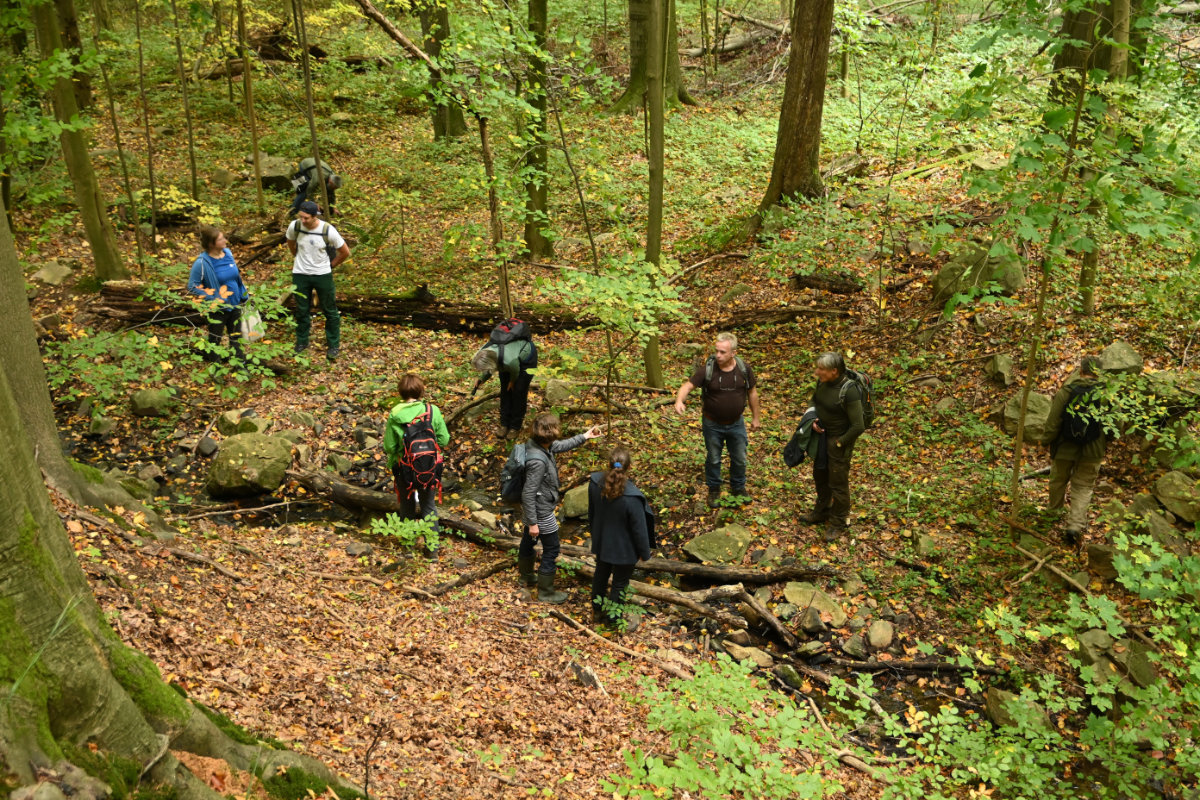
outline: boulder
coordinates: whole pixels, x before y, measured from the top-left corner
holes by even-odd
[[[1148,655],[1150,649],[1140,641],[1126,638],[1115,642],[1109,653],[1110,658],[1120,666],[1132,682],[1138,686],[1145,688],[1156,682],[1158,678],[1156,670]]]
[[[39,270],[33,274],[32,279],[52,286],[59,286],[72,272],[72,268],[58,260],[52,259],[45,262]]]
[[[708,349],[708,345],[696,342],[685,342],[676,346],[674,350],[675,355],[681,359],[695,359],[704,355]]]
[[[563,380],[551,378],[547,380],[542,388],[542,394],[548,404],[555,406],[564,406],[568,404],[572,397],[572,393],[570,384]]]
[[[311,413],[304,411],[294,411],[289,414],[288,418],[291,423],[301,427],[305,427],[312,428],[316,423],[316,419]]]
[[[774,660],[771,655],[758,648],[752,647],[744,647],[727,641],[723,644],[727,652],[734,660],[739,661],[751,660],[759,667],[765,669],[774,666]]]
[[[856,633],[849,637],[842,645],[842,649],[845,654],[854,658],[861,659],[865,659],[867,655],[866,643],[862,634]]]
[[[1109,580],[1114,580],[1119,576],[1113,562],[1115,552],[1112,546],[1097,544],[1088,544],[1087,549],[1088,569],[1098,577]]]
[[[929,558],[935,555],[938,549],[937,543],[935,538],[927,534],[922,534],[917,537],[914,548],[916,554],[922,558]]]
[[[1167,520],[1161,513],[1151,513],[1144,517],[1147,530],[1150,536],[1167,551],[1172,552],[1181,558],[1187,557],[1190,552],[1189,545],[1172,523]]]
[[[795,650],[796,654],[803,658],[810,658],[826,651],[827,647],[825,642],[818,640],[812,640],[801,645]]]
[[[254,433],[265,433],[270,427],[273,422],[269,419],[251,415],[242,417],[238,422],[235,429],[235,434]]]
[[[1004,354],[995,354],[986,362],[985,371],[989,378],[1003,386],[1007,387],[1015,382],[1014,363],[1011,356]]]
[[[1026,277],[1020,259],[1013,253],[991,256],[988,249],[975,242],[969,242],[962,249],[952,255],[950,260],[935,276],[932,283],[935,304],[944,304],[954,295],[976,287],[982,287],[992,282],[999,284],[1000,292],[1006,296],[1012,296],[1025,287]]]
[[[702,562],[711,562],[733,564],[740,562],[751,543],[752,534],[742,526],[737,524],[730,524],[698,536],[684,545],[683,549],[689,555]]]
[[[490,529],[495,530],[498,526],[497,518],[494,513],[484,510],[479,510],[471,513],[471,519],[480,524]]]
[[[824,631],[826,627],[821,617],[821,613],[816,607],[810,606],[801,614],[798,623],[800,629],[807,634],[811,635],[815,635]]]
[[[1132,516],[1137,517],[1143,517],[1148,514],[1152,513],[1156,513],[1161,510],[1161,506],[1156,498],[1150,493],[1144,492],[1136,495],[1130,504],[1127,513]]]
[[[894,627],[892,623],[885,620],[876,620],[870,624],[867,630],[867,640],[871,648],[877,650],[883,650],[891,646],[894,638]]]
[[[224,167],[215,169],[209,177],[209,179],[212,184],[222,188],[227,188],[233,185],[237,179],[237,175]]]
[[[197,442],[197,451],[204,457],[210,457],[217,453],[219,446],[216,440],[206,435]]]
[[[249,496],[275,491],[283,482],[286,471],[292,460],[292,444],[284,439],[257,433],[234,435],[223,442],[208,471],[207,486],[209,494],[216,498],[232,498]]]
[[[354,465],[352,460],[338,453],[331,453],[327,456],[326,465],[339,474],[347,475]]]
[[[789,664],[782,664],[775,667],[774,674],[782,680],[785,684],[794,689],[801,689],[805,684],[804,680],[796,669]]]
[[[244,408],[225,411],[219,415],[216,421],[216,427],[219,433],[225,436],[231,436],[237,433],[237,427],[243,416],[253,414],[253,410]]]
[[[1165,474],[1154,483],[1154,495],[1162,505],[1177,517],[1189,523],[1194,523],[1200,520],[1200,481],[1191,478],[1182,472],[1174,471]]]
[[[371,555],[374,551],[371,544],[362,542],[350,542],[345,547],[345,552],[350,556],[356,558]]]
[[[97,415],[90,420],[88,432],[90,436],[100,437],[112,433],[116,426],[115,420],[101,415]]]
[[[294,445],[303,441],[306,435],[304,431],[297,429],[285,429],[287,430],[278,431],[275,435],[286,439]]]
[[[175,402],[172,392],[167,389],[143,389],[134,393],[131,398],[131,411],[135,416],[148,417],[165,417]]]
[[[1043,394],[1031,392],[1028,399],[1024,433],[1024,441],[1031,443],[1041,443],[1045,437],[1052,398]],[[1003,416],[1005,432],[1011,436],[1016,434],[1019,417],[1021,397],[1020,392],[1011,397],[1004,406]]]
[[[295,172],[296,166],[290,159],[268,155],[258,152],[259,169],[261,176],[261,184],[263,188],[290,193],[293,192],[292,176]],[[253,165],[254,161],[254,155],[245,157],[245,163]]]
[[[587,516],[588,510],[588,483],[569,489],[563,497],[563,514],[565,518],[583,518]]]
[[[847,622],[847,614],[838,602],[809,582],[790,582],[785,585],[784,592],[786,600],[801,609],[813,607],[823,614],[828,614],[833,627],[840,628]]]
[[[739,283],[732,286],[722,294],[720,300],[722,304],[728,304],[740,297],[753,291],[753,287],[743,283]]]
[[[1104,349],[1099,356],[1101,369],[1107,372],[1130,374],[1141,374],[1144,363],[1142,358],[1128,342],[1117,340]]]
[[[988,716],[996,726],[1016,727],[1019,719],[1033,723],[1035,727],[1045,730],[1053,730],[1053,725],[1045,709],[1034,701],[1022,698],[1014,693],[990,686],[985,696],[985,708]]]

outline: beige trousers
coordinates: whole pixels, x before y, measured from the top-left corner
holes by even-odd
[[[1067,527],[1071,529],[1083,529],[1087,522],[1087,512],[1092,496],[1100,465],[1098,460],[1079,460],[1055,459],[1052,465],[1049,480],[1049,508],[1054,509],[1063,507],[1068,485],[1070,489],[1069,509],[1066,520]]]

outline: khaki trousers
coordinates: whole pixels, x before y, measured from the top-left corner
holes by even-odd
[[[1079,460],[1055,459],[1052,464],[1049,481],[1049,508],[1054,509],[1063,507],[1068,485],[1070,490],[1069,509],[1066,520],[1067,527],[1073,529],[1083,529],[1087,522],[1087,513],[1100,467],[1100,460]]]

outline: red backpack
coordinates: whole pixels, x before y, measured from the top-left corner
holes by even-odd
[[[398,461],[398,476],[395,487],[398,498],[411,497],[416,491],[437,489],[439,503],[441,499],[441,477],[444,465],[442,453],[432,425],[432,406],[427,403],[423,414],[416,417],[405,426],[402,453]]]

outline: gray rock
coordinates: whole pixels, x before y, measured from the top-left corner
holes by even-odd
[[[1143,359],[1130,344],[1124,341],[1115,341],[1103,350],[1099,356],[1101,369],[1107,372],[1130,374],[1141,374],[1144,364]]]
[[[62,326],[62,318],[60,314],[56,313],[50,313],[40,317],[35,321],[41,328],[48,332],[55,332]]]
[[[794,603],[784,602],[776,605],[773,611],[777,618],[783,621],[787,621],[792,619],[798,614],[800,610]]]
[[[1080,647],[1078,654],[1082,665],[1094,667],[1093,680],[1098,684],[1120,679],[1121,675],[1119,670],[1109,654],[1115,642],[1109,634],[1101,629],[1090,629],[1077,637]]]
[[[478,523],[490,529],[494,530],[498,527],[496,514],[483,510],[471,512],[471,518]]]
[[[188,462],[188,457],[183,454],[178,454],[173,456],[169,459],[167,468],[169,472],[177,473],[185,468]]]
[[[222,168],[218,168],[212,172],[209,178],[210,182],[215,185],[223,188],[227,188],[237,181],[237,175],[228,169]]]
[[[738,629],[731,632],[725,637],[725,641],[744,647],[750,645],[752,640],[748,632],[744,630]]]
[[[784,594],[786,599],[801,609],[813,607],[823,614],[828,614],[833,627],[840,628],[846,623],[848,616],[839,603],[812,584],[807,582],[790,582],[785,585]]]
[[[219,446],[216,440],[205,435],[197,444],[197,450],[203,457],[210,457],[217,453]]]
[[[686,342],[677,345],[674,351],[676,356],[682,359],[694,359],[704,355],[707,351],[708,345],[696,342]]]
[[[216,422],[216,427],[219,433],[225,436],[231,436],[237,433],[237,427],[243,416],[243,415],[252,414],[252,410],[243,408],[226,411],[219,415]]]
[[[1144,688],[1149,686],[1156,682],[1158,678],[1157,672],[1148,655],[1150,649],[1140,641],[1126,638],[1116,642],[1108,653],[1109,657],[1121,666],[1130,679],[1137,685]]]
[[[10,800],[66,800],[66,796],[56,784],[46,781],[39,783],[19,788],[10,795]],[[110,796],[106,793],[97,796],[102,797]]]
[[[356,558],[373,554],[374,550],[372,544],[361,542],[350,542],[345,547],[345,552],[350,556]]]
[[[753,596],[761,603],[765,604],[770,602],[772,598],[771,586],[760,586],[752,592]]]
[[[175,401],[174,397],[171,391],[167,389],[143,389],[134,393],[131,398],[131,411],[135,416],[148,417],[163,417],[168,414]]]
[[[304,411],[294,411],[289,414],[288,418],[291,423],[303,427],[312,428],[316,423],[316,419],[311,413]]]
[[[723,293],[720,299],[723,304],[728,304],[740,297],[753,291],[753,287],[743,283],[733,285]]]
[[[66,278],[70,276],[72,272],[71,267],[56,259],[52,259],[45,262],[39,270],[33,274],[32,279],[48,285],[55,286],[61,285]]]
[[[588,508],[588,484],[584,484],[568,490],[563,498],[563,513],[565,518],[582,518],[587,516]]]
[[[932,285],[935,303],[942,305],[954,295],[975,287],[980,287],[993,282],[999,284],[1001,293],[1010,297],[1025,287],[1026,278],[1020,259],[1013,255],[989,256],[988,249],[975,242],[970,242],[952,256],[950,260],[934,277]]]
[[[1089,544],[1087,548],[1088,568],[1091,572],[1101,578],[1109,580],[1114,580],[1119,576],[1113,562],[1115,551],[1113,547],[1099,544]]]
[[[209,469],[206,486],[210,495],[216,498],[231,498],[255,495],[274,491],[281,485],[292,458],[292,445],[286,439],[255,433],[234,435],[223,442]]]
[[[290,159],[274,156],[265,155],[260,152],[258,156],[262,188],[291,193],[293,189],[291,182],[291,177],[295,171],[295,165]],[[254,155],[248,155],[244,162],[252,165],[254,161]]]
[[[1038,729],[1053,730],[1049,716],[1043,707],[1031,700],[1024,700],[1014,693],[990,686],[985,696],[985,708],[988,716],[996,726],[1016,727],[1018,717],[1032,721]]]
[[[862,630],[867,627],[867,620],[860,616],[856,616],[847,620],[845,627],[852,632],[857,632]]]
[[[773,670],[775,675],[779,677],[785,684],[794,689],[799,689],[804,686],[804,680],[796,669],[789,664],[780,664]]]
[[[235,434],[254,433],[265,433],[271,427],[272,423],[270,419],[254,416],[244,416],[238,422],[235,429]]]
[[[1157,512],[1161,510],[1161,506],[1157,499],[1150,493],[1143,492],[1136,495],[1130,504],[1127,513],[1135,517],[1141,517],[1147,514]]]
[[[765,669],[773,666],[775,662],[772,656],[759,648],[751,647],[745,647],[727,641],[723,644],[730,657],[737,661],[742,661],[749,660],[754,662],[757,666]]]
[[[294,449],[297,461],[302,464],[307,464],[311,462],[312,454],[312,449],[310,445],[303,443],[295,443],[293,450]]]
[[[929,376],[916,381],[911,385],[915,388],[937,388],[942,385],[942,381],[935,376]]]
[[[349,458],[337,453],[331,453],[327,456],[326,465],[339,474],[344,475],[348,474],[353,466],[353,462]]]
[[[1187,557],[1191,551],[1187,542],[1179,533],[1175,526],[1160,513],[1151,513],[1144,517],[1148,534],[1165,549],[1174,553],[1181,558]]]
[[[1015,382],[1014,365],[1012,357],[1005,354],[995,354],[986,362],[985,371],[989,378],[1006,387]]]
[[[287,430],[278,431],[275,435],[286,439],[294,445],[302,442],[306,434],[304,431],[297,429],[285,429]]]
[[[89,435],[94,436],[104,436],[112,433],[117,423],[112,419],[101,415],[97,415],[90,420],[89,427]]]
[[[716,530],[697,536],[683,546],[684,551],[698,561],[734,564],[741,561],[752,540],[752,534],[743,526],[736,524],[730,524]]]
[[[568,404],[572,398],[572,394],[571,385],[565,381],[552,378],[547,380],[542,388],[542,394],[547,403],[554,406],[563,406]]]
[[[954,397],[943,397],[936,401],[934,405],[934,412],[937,414],[945,414],[955,408],[957,401]]]
[[[1179,518],[1189,523],[1194,523],[1200,520],[1200,482],[1179,471],[1173,471],[1165,474],[1156,481],[1154,487],[1154,495],[1169,511]]]
[[[929,558],[935,555],[939,549],[936,540],[931,536],[927,534],[922,534],[917,537],[915,544],[915,551],[918,556],[924,558]]]
[[[465,507],[471,512],[483,510],[483,506],[478,502],[472,499],[468,499],[464,501]]]
[[[812,635],[818,634],[824,631],[826,627],[821,617],[821,613],[817,608],[810,606],[801,613],[798,622],[799,627],[807,634]]]
[[[145,483],[161,482],[165,477],[163,471],[157,464],[148,464],[141,468],[137,473],[136,477]]]
[[[829,648],[825,642],[818,640],[814,640],[805,643],[799,646],[796,651],[801,657],[808,658],[818,655],[826,651]]]
[[[857,575],[853,575],[842,582],[841,589],[844,594],[851,597],[865,592],[867,588],[864,582]]]
[[[865,659],[867,655],[866,643],[862,634],[856,633],[849,637],[843,644],[842,649],[845,654],[851,657],[859,659]]]
[[[894,638],[894,627],[892,623],[885,620],[876,620],[870,624],[867,630],[867,640],[871,648],[877,650],[882,650],[891,646]]]
[[[378,449],[380,446],[380,440],[375,437],[367,437],[362,446],[363,451],[372,451]]]
[[[1028,401],[1024,433],[1025,442],[1036,443],[1041,443],[1045,437],[1046,428],[1052,401],[1052,397],[1031,391]],[[1020,391],[1011,397],[1004,406],[1004,430],[1011,436],[1016,434],[1020,408]]]
[[[339,123],[346,123],[353,122],[355,119],[354,115],[348,112],[338,111],[339,112],[334,112],[328,117],[332,122]]]

